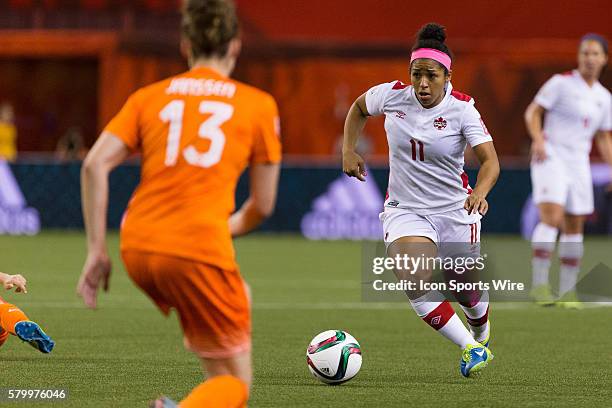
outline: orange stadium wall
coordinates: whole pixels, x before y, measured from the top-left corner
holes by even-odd
[[[588,31],[610,34],[611,9],[609,0],[438,0],[428,3],[421,3],[402,0],[324,0],[292,1],[289,8],[287,0],[235,0],[245,29],[251,31],[253,36],[261,39],[311,43],[317,41],[328,43],[337,42],[352,44],[408,43],[422,24],[433,21],[443,24],[447,28],[449,39],[470,39],[477,41],[488,39],[526,39],[537,38],[560,39],[576,39]]]
[[[0,101],[5,100],[15,103],[18,128],[18,149],[28,151],[52,151],[60,137],[68,128],[76,125],[82,129],[85,142],[91,146],[101,129],[120,108],[132,91],[140,87],[184,70],[186,64],[177,57],[135,54],[122,49],[119,35],[113,33],[82,31],[0,31]],[[53,116],[52,127],[48,125],[49,120],[44,116]],[[19,120],[20,115],[25,115],[25,120]]]
[[[306,47],[284,46],[276,50],[272,44],[262,46],[246,38],[245,53],[239,62],[235,77],[271,92],[277,99],[280,106],[285,154],[329,156],[337,152],[345,114],[353,100],[372,85],[397,79],[408,81],[408,45],[393,47],[376,45],[362,49],[354,45],[310,45]],[[44,90],[59,85],[52,75],[33,82],[23,81],[24,76],[6,76],[1,62],[24,59],[82,61],[88,72],[81,78],[83,92],[57,97],[50,102],[62,113],[68,112],[54,134],[46,134],[39,128],[29,128],[19,132],[19,150],[52,150],[57,140],[76,117],[84,124],[86,143],[91,144],[103,126],[120,108],[130,93],[139,87],[184,70],[186,66],[173,45],[170,52],[156,52],[154,47],[126,47],[125,42],[115,33],[55,31],[4,32],[0,34],[0,100],[6,97],[6,89],[31,95],[33,100]],[[528,141],[522,117],[525,108],[543,82],[555,73],[571,69],[575,66],[577,39],[513,39],[501,40],[450,39],[449,44],[455,55],[453,84],[455,88],[473,96],[495,139],[498,150],[505,156],[525,157]],[[365,128],[369,139],[369,150],[376,155],[386,155],[386,143],[381,119],[375,119]],[[612,83],[612,74],[607,70],[602,78],[603,84],[609,88]],[[21,78],[17,87],[10,78]]]
[[[347,58],[321,57],[276,59],[272,61],[256,60],[243,63],[237,73],[242,79],[268,90],[277,98],[280,107],[283,129],[284,148],[286,153],[323,155],[332,154],[338,149],[345,115],[353,100],[373,85],[394,80],[409,81],[407,55],[392,57],[376,58],[354,57]],[[454,44],[455,57],[452,82],[455,88],[474,97],[478,108],[495,138],[497,148],[503,155],[526,156],[529,143],[523,121],[523,112],[541,85],[553,74],[574,68],[576,57],[576,40],[508,40],[472,45],[466,42]],[[366,133],[370,139],[371,152],[378,155],[386,155],[387,149],[381,117],[368,122]],[[605,86],[610,87],[612,79],[609,71],[601,78]]]

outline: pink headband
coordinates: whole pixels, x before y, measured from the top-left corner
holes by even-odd
[[[427,48],[420,48],[412,52],[411,57],[410,63],[412,63],[415,59],[424,58],[432,59],[438,62],[443,65],[446,69],[450,71],[451,67],[451,58],[445,53],[435,49]]]

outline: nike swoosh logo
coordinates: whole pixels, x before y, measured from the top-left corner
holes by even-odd
[[[12,312],[20,310],[16,308],[15,308],[11,308],[6,311],[8,312]]]
[[[484,355],[485,351],[486,350],[481,350],[483,351],[475,351],[476,354],[481,357]]]

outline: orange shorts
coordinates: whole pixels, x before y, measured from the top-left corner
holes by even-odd
[[[122,257],[128,273],[131,278],[156,304],[166,316],[173,307],[177,311],[183,331],[185,346],[203,358],[227,358],[251,349],[251,328],[250,305],[247,287],[238,270],[223,270],[212,265],[173,256],[130,250],[122,251]]]

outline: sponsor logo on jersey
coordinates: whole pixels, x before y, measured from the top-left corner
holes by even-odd
[[[447,121],[442,117],[438,117],[440,118],[435,119],[433,123],[433,125],[436,129],[441,130],[447,127]]]
[[[393,207],[397,207],[399,204],[399,202],[395,200],[394,200],[387,202],[387,205]]]
[[[397,113],[396,111],[396,117],[403,120],[404,118],[405,120],[406,113],[402,111],[398,111]]]
[[[310,211],[304,215],[301,221],[301,231],[304,236],[312,240],[331,239],[378,240],[383,236],[382,227],[378,216],[384,205],[384,201],[381,192],[375,182],[371,179],[364,183],[358,180],[343,175],[328,186],[327,190],[313,201]]]
[[[23,234],[28,235],[33,235],[38,233],[40,228],[40,220],[38,211],[34,208],[28,207],[21,190],[12,172],[10,167],[6,161],[0,159],[0,234],[4,234],[19,235]]]

